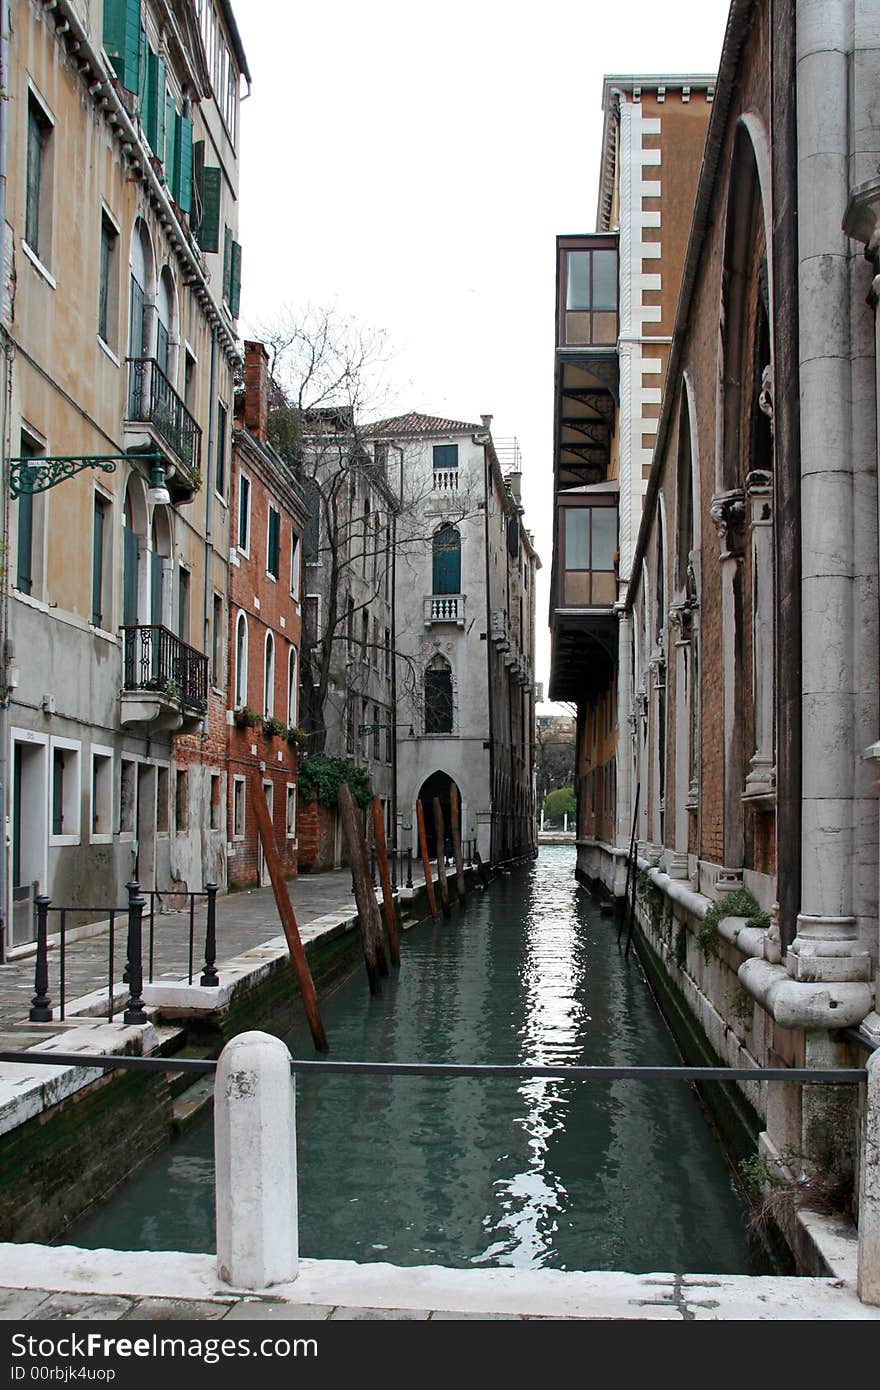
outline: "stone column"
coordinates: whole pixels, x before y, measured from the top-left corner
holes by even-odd
[[[868,1077],[864,1123],[864,1139],[861,1157],[859,1191],[859,1228],[857,1285],[859,1297],[866,1304],[880,1305],[880,1051],[876,1051],[868,1058]]]
[[[288,1049],[280,1039],[258,1031],[240,1033],[222,1050],[216,1074],[214,1124],[215,1135],[216,1233],[219,1279],[235,1287],[255,1290],[296,1278],[298,1263],[296,1152],[294,1084]]]
[[[723,865],[716,882],[717,894],[721,896],[742,886],[743,844],[742,810],[743,772],[742,731],[742,678],[740,652],[742,613],[742,568],[744,541],[745,498],[741,488],[718,494],[711,500],[710,515],[716,527],[720,549],[722,605],[722,668],[724,764],[724,784]]]
[[[624,611],[619,613],[618,635],[616,787],[617,801],[615,839],[616,847],[628,852],[632,828],[633,804],[633,734],[632,717],[633,713],[632,652],[632,614]],[[624,864],[622,871],[616,869],[614,890],[617,895],[623,894],[627,872]]]
[[[668,870],[672,878],[688,880],[688,844],[689,826],[688,803],[690,784],[690,702],[691,666],[690,615],[685,602],[671,604],[669,611],[670,629],[674,634],[675,698],[674,736],[674,851],[668,859]]]
[[[801,901],[796,940],[789,949],[789,966],[796,978],[822,978],[820,957],[845,958],[855,942],[852,885],[854,850],[853,799],[854,790],[853,521],[852,433],[850,364],[851,330],[847,244],[839,222],[848,198],[848,53],[851,46],[851,5],[844,0],[797,0],[797,64],[799,365],[801,418],[803,791]]]
[[[752,675],[754,746],[745,783],[745,797],[772,797],[775,785],[774,718],[774,611],[772,478],[769,473],[754,471],[747,476],[746,494],[750,516],[752,575]]]

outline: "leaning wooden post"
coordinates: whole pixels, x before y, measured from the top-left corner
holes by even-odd
[[[437,861],[438,876],[442,906],[444,916],[449,916],[451,911],[447,881],[445,861],[445,829],[442,808],[439,798],[433,798],[433,812],[435,828],[435,836],[437,848]]]
[[[275,843],[272,823],[261,778],[255,773],[251,780],[251,799],[265,860],[269,873],[277,908],[295,972],[316,1051],[329,1052],[329,1047],[320,1014],[315,986],[306,958],[295,915]]]
[[[400,950],[394,899],[390,874],[382,805],[377,795],[372,804],[375,848],[383,894],[384,911],[391,961],[396,966],[400,966]]]
[[[423,806],[421,800],[417,800],[416,805],[418,834],[420,851],[424,870],[428,903],[432,917],[436,918],[438,913],[429,858],[428,854]]]
[[[370,991],[374,995],[381,992],[380,975],[389,973],[381,937],[376,899],[371,883],[366,843],[350,788],[343,781],[338,787],[337,800],[353,877],[354,889]]]
[[[459,796],[457,788],[453,782],[450,787],[450,803],[451,835],[456,867],[456,886],[459,905],[463,911],[466,894],[464,875],[464,864],[461,838]]]

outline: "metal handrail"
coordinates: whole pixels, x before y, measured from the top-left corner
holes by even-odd
[[[291,1074],[323,1073],[388,1075],[428,1077],[502,1077],[520,1079],[543,1078],[557,1080],[609,1081],[628,1080],[648,1081],[667,1080],[694,1082],[739,1080],[813,1084],[858,1085],[867,1083],[867,1068],[736,1068],[689,1066],[549,1066],[510,1064],[448,1064],[290,1059]],[[72,1065],[96,1068],[206,1074],[216,1072],[217,1060],[53,1052],[1,1051],[0,1062],[20,1062],[41,1065]]]
[[[203,713],[207,708],[208,678],[208,658],[162,624],[123,625],[124,641],[124,690],[144,690],[179,695],[183,704]]]
[[[200,477],[201,445],[202,430],[154,357],[128,357],[127,361],[130,368],[127,419],[153,424],[187,469],[196,476]]]

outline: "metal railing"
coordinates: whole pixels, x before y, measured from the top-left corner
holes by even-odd
[[[208,682],[208,657],[191,647],[162,625],[139,625],[124,627],[124,690],[129,691],[154,691],[172,699],[179,699],[183,706],[203,713],[207,708]]]
[[[127,417],[131,421],[148,423],[153,425],[187,470],[198,478],[200,474],[201,444],[201,429],[168,379],[155,358],[129,357],[129,383]]]
[[[87,912],[104,914],[108,923],[107,954],[106,1016],[111,1023],[118,1010],[116,1003],[117,985],[116,957],[123,923],[125,931],[125,965],[120,980],[130,988],[123,1014],[124,1024],[146,1023],[147,1019],[142,996],[144,981],[144,932],[147,937],[147,983],[152,983],[156,966],[156,926],[157,904],[161,913],[175,911],[166,905],[168,899],[181,900],[188,925],[187,949],[188,983],[192,985],[195,972],[195,899],[205,899],[207,907],[205,929],[204,961],[199,985],[205,987],[219,986],[217,971],[216,908],[217,884],[208,884],[203,891],[142,890],[137,880],[127,884],[128,903],[125,907],[54,906],[46,895],[39,895],[35,900],[36,924],[35,990],[29,1015],[30,1022],[52,1022],[57,1018],[50,995],[49,942],[49,914],[57,914],[58,924],[57,1020],[64,1021],[67,1015],[68,920],[71,916]]]

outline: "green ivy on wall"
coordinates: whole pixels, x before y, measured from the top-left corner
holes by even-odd
[[[344,759],[323,754],[317,754],[303,760],[299,766],[298,783],[301,799],[307,803],[316,798],[321,805],[333,808],[337,805],[338,787],[343,783],[347,784],[357,805],[364,809],[372,801],[374,793],[366,770],[355,766]]]

